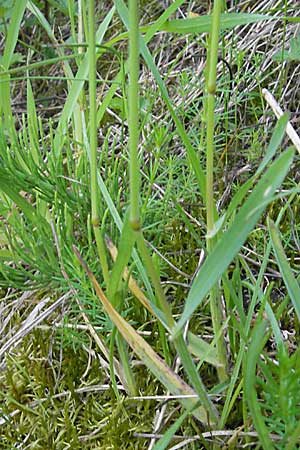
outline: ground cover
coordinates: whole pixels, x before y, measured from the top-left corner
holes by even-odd
[[[201,449],[235,448],[296,449],[300,444],[299,413],[299,249],[299,114],[300,52],[299,33],[300,9],[296,1],[200,2],[139,3],[140,44],[135,17],[136,1],[96,4],[92,1],[24,1],[5,1],[0,9],[1,23],[0,224],[0,386],[0,448],[74,449],[173,448]],[[278,120],[264,88],[271,93],[286,113]]]

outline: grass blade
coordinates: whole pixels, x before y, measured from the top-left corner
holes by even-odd
[[[23,17],[26,6],[27,0],[20,0],[15,3],[14,8],[12,13],[11,20],[8,33],[5,47],[1,63],[4,69],[8,69],[12,59],[13,54],[18,38],[21,21]]]
[[[197,34],[209,32],[211,28],[212,20],[212,16],[209,15],[205,16],[200,16],[191,18],[171,20],[162,25],[159,29],[159,31],[163,31],[175,33],[180,33],[184,34],[191,33],[197,33]],[[264,20],[269,20],[273,19],[270,16],[258,14],[236,13],[225,13],[221,15],[221,30],[230,29],[235,27],[252,23]]]
[[[111,274],[108,287],[108,297],[113,305],[116,307],[115,297],[120,285],[125,268],[130,258],[135,241],[135,234],[130,224],[129,218],[129,214],[127,212],[124,222],[117,254],[116,258]]]
[[[194,410],[193,413],[200,421],[207,424],[208,420],[207,414],[203,407],[197,407],[198,400],[195,393],[192,388],[188,385],[166,365],[164,361],[140,335],[119,314],[110,303],[103,292],[95,277],[86,264],[75,246],[72,247],[81,265],[84,269],[92,283],[98,297],[110,318],[120,333],[132,349],[140,358],[149,369],[173,395],[186,396],[195,396],[195,398],[181,398],[180,401],[188,411]]]
[[[275,256],[281,273],[289,294],[299,321],[300,321],[300,287],[292,272],[289,262],[284,251],[278,230],[274,222],[268,217],[268,225],[272,244]]]
[[[289,120],[289,116],[288,113],[284,113],[278,120],[273,132],[269,145],[267,149],[266,154],[257,171],[256,172],[255,177],[261,174],[267,165],[274,156],[281,143],[283,138],[285,135],[286,127]]]
[[[188,416],[189,415],[189,411],[185,411],[172,425],[164,434],[155,445],[152,450],[165,450],[169,444],[172,438],[175,434],[184,421]]]
[[[276,190],[282,182],[289,168],[294,156],[294,151],[290,149],[285,152],[274,162],[263,176],[245,202],[236,216],[230,228],[226,231],[204,263],[193,283],[187,299],[183,313],[173,333],[175,336],[184,324],[191,316],[215,283],[217,282],[234,257],[238,252],[263,212],[267,204],[271,201]]]
[[[17,41],[19,33],[21,23],[24,13],[26,6],[27,0],[20,0],[15,2],[11,17],[4,51],[1,63],[2,67],[0,73],[0,112],[4,113],[7,128],[11,134],[12,140],[16,139],[12,116],[11,105],[10,87],[9,82],[9,78],[6,74],[3,78],[1,75],[1,71],[5,71],[9,68]]]
[[[191,164],[195,173],[203,198],[205,198],[205,176],[198,157],[183,126],[174,109],[166,87],[164,82],[154,62],[151,54],[141,35],[140,34],[139,44],[141,53],[147,65],[151,71],[161,92],[164,101],[176,126],[178,132],[184,144]],[[123,0],[116,0],[115,2],[119,14],[123,22],[127,29],[129,28],[129,17],[128,10]]]
[[[260,406],[258,401],[255,387],[256,373],[256,365],[260,355],[260,353],[264,344],[264,339],[266,328],[266,321],[261,321],[254,329],[252,333],[252,340],[247,353],[245,372],[245,377],[244,388],[246,397],[254,424],[260,438],[260,442],[265,450],[272,450],[274,447],[269,437],[269,434],[262,415]]]
[[[55,139],[55,148],[58,150],[61,146],[61,138],[65,132],[69,120],[73,112],[78,100],[80,94],[82,90],[89,71],[89,57],[88,52],[84,57],[69,91],[63,110],[60,116],[60,120],[58,125],[56,134]],[[105,33],[110,23],[114,13],[115,9],[113,7],[106,16],[96,32],[95,41],[97,45],[101,44]]]

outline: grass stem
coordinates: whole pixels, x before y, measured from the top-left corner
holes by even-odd
[[[140,221],[139,203],[140,181],[140,175],[138,153],[139,131],[139,87],[138,83],[139,75],[139,27],[138,0],[129,0],[129,125],[129,139],[130,161],[130,222],[133,230],[139,230],[141,226]]]
[[[207,221],[207,249],[209,254],[212,250],[215,243],[215,237],[211,236],[213,235],[215,216],[214,193],[214,142],[215,120],[215,105],[216,83],[218,56],[218,46],[220,27],[222,4],[222,0],[216,0],[214,3],[210,41],[208,60],[207,89],[207,135],[206,168],[206,193]],[[211,311],[214,334],[217,335],[221,329],[222,313],[218,286],[214,286],[210,293],[210,299]],[[226,359],[226,351],[223,333],[217,343],[217,350],[222,366],[218,368],[218,375],[221,382],[227,380]]]
[[[95,36],[95,0],[89,0],[89,63],[89,100],[90,108],[89,115],[90,147],[91,157],[90,161],[91,181],[91,197],[92,219],[92,223],[95,236],[98,253],[105,283],[108,284],[109,277],[108,266],[106,256],[106,252],[102,234],[100,230],[100,221],[98,213],[98,193],[97,170],[97,128],[96,87],[96,59]]]

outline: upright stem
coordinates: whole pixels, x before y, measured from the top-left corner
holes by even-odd
[[[220,20],[223,0],[215,0],[213,12],[208,59],[207,90],[207,141],[206,164],[206,196],[207,218],[207,250],[209,254],[214,246],[215,240],[212,236],[214,228],[214,189],[213,185],[214,161],[215,104],[216,82],[218,55],[218,46],[220,27]],[[219,334],[222,324],[222,311],[218,286],[214,286],[210,293],[210,300],[212,320],[215,335]],[[218,355],[223,364],[218,370],[219,380],[224,381],[227,377],[227,363],[225,342],[223,332],[217,343],[217,347]]]
[[[219,418],[218,411],[210,399],[207,393],[204,385],[198,372],[183,336],[182,333],[174,340],[175,347],[178,353],[185,371],[186,371],[189,380],[192,384],[203,406],[206,410],[212,427],[214,428],[218,422]],[[160,309],[163,311],[167,326],[171,329],[175,326],[175,322],[172,315],[171,307],[168,303],[160,283],[159,277],[154,266],[152,259],[150,256],[149,251],[145,243],[142,231],[137,234],[137,243],[143,260],[153,283]]]
[[[129,125],[129,139],[130,161],[130,222],[133,230],[139,230],[141,226],[140,221],[139,202],[140,180],[140,172],[138,154],[139,130],[139,87],[138,83],[139,75],[139,30],[138,25],[139,21],[138,12],[138,0],[129,0]]]
[[[109,277],[108,270],[108,266],[106,256],[106,251],[100,229],[100,220],[98,214],[98,198],[97,169],[97,118],[96,95],[96,65],[95,42],[95,0],[89,0],[89,107],[90,105],[89,118],[90,144],[90,152],[91,156],[90,161],[91,183],[91,197],[92,219],[92,223],[94,231],[98,253],[105,283],[108,284]]]

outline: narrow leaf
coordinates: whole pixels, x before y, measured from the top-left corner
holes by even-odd
[[[255,175],[256,176],[262,173],[265,168],[270,161],[274,156],[281,143],[284,136],[285,136],[285,132],[289,117],[288,113],[284,113],[278,120],[273,132],[270,142],[267,149],[266,154],[257,171]]]
[[[32,89],[29,77],[27,83],[27,113],[28,131],[30,142],[31,150],[34,162],[38,165],[39,163],[39,156],[38,133],[38,126],[37,113]]]
[[[110,318],[117,328],[120,333],[132,349],[140,358],[148,368],[162,383],[173,395],[184,396],[179,400],[188,411],[194,410],[193,413],[201,422],[208,424],[208,417],[203,407],[197,407],[198,399],[193,389],[188,385],[176,374],[175,374],[165,362],[139,334],[125,320],[114,308],[110,303],[99,285],[95,277],[83,260],[77,248],[73,245],[73,250],[92,283],[98,297]],[[187,399],[186,396],[192,396]]]
[[[177,431],[189,414],[189,411],[186,411],[179,416],[179,417],[172,425],[164,434],[155,445],[152,450],[165,450],[169,444],[171,440]]]
[[[181,33],[185,34],[190,33],[196,33],[198,34],[208,32],[211,30],[212,18],[211,14],[206,16],[199,16],[191,18],[170,20],[161,26],[160,31],[163,31],[175,33]],[[237,13],[224,13],[221,17],[221,30],[230,29],[235,27],[264,20],[269,20],[273,19],[270,16],[257,14]]]
[[[222,365],[218,358],[218,356],[216,348],[198,336],[190,332],[188,334],[188,348],[191,353],[196,356],[201,360],[205,361],[216,367],[221,367]]]
[[[263,418],[257,396],[255,387],[256,373],[256,368],[257,362],[260,356],[260,353],[264,344],[264,337],[266,329],[266,322],[262,320],[254,329],[252,333],[252,339],[247,354],[245,369],[244,389],[253,422],[260,438],[260,442],[265,450],[270,450],[275,449],[269,437],[269,433]]]
[[[59,122],[55,138],[55,148],[60,150],[61,144],[61,138],[65,131],[69,120],[72,114],[77,103],[78,99],[83,87],[88,74],[89,68],[89,56],[87,52],[81,63],[74,80],[69,91],[63,110],[61,113]],[[110,23],[114,13],[115,9],[113,6],[97,30],[95,39],[97,44],[101,44],[105,33]]]
[[[289,294],[297,315],[299,322],[300,320],[300,286],[295,278],[291,268],[288,260],[285,254],[281,241],[279,233],[274,222],[270,219],[268,219],[268,223],[271,240],[275,256],[281,273]]]
[[[290,149],[285,152],[274,162],[263,176],[245,202],[238,213],[229,229],[224,233],[211,253],[207,258],[198,274],[195,278],[189,293],[183,313],[173,333],[176,336],[185,323],[192,315],[196,308],[200,305],[202,301],[221,276],[238,252],[257,222],[267,205],[272,199],[275,192],[282,182],[288,170],[294,155],[293,149]]]
[[[141,53],[147,65],[151,71],[160,90],[164,101],[176,126],[178,132],[184,144],[191,164],[195,173],[203,197],[205,200],[205,176],[198,157],[185,130],[174,109],[165,84],[154,62],[151,54],[142,36],[140,36],[139,43]],[[128,9],[123,0],[116,0],[115,3],[119,14],[123,22],[127,29],[129,28],[129,20]]]
[[[127,213],[124,221],[117,255],[111,274],[108,289],[108,297],[115,308],[116,306],[115,297],[120,285],[125,268],[130,258],[135,241],[135,233],[132,228],[129,221],[129,214]]]
[[[24,13],[26,6],[27,0],[19,0],[15,2],[11,17],[11,20],[9,25],[8,32],[2,62],[4,69],[8,69],[10,65],[19,34],[20,26]]]

